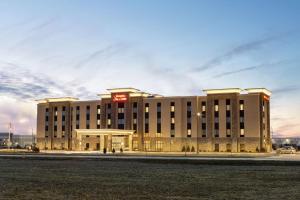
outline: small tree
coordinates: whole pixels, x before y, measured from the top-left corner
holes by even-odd
[[[192,146],[191,151],[191,152],[195,152],[195,150],[194,146]]]
[[[120,149],[120,153],[123,153],[123,149],[121,147]]]
[[[103,153],[106,154],[107,153],[107,149],[105,148],[103,148]]]
[[[190,152],[190,148],[191,147],[187,146],[187,150],[185,151]]]
[[[113,147],[112,151],[113,155],[115,153],[115,149]]]
[[[185,146],[182,147],[182,152],[183,152],[187,151],[185,150]]]

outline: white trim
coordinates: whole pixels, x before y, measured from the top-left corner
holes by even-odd
[[[272,92],[269,90],[265,88],[248,88],[244,90],[248,92],[248,94],[255,93],[263,93],[269,96],[271,96]]]
[[[243,90],[239,88],[226,88],[222,89],[207,89],[202,91],[205,92],[207,94],[220,94],[235,93],[239,93]]]
[[[70,97],[62,97],[60,98],[48,98],[37,100],[35,100],[39,103],[43,103],[54,102],[62,102],[71,101],[75,101],[79,100],[78,98]]]
[[[124,92],[135,93],[140,92],[140,90],[133,88],[115,88],[111,89],[108,89],[106,90],[112,93],[120,93]]]
[[[111,134],[112,135],[131,135],[136,131],[132,130],[128,130],[114,129],[75,129],[75,132],[80,135],[107,135]]]

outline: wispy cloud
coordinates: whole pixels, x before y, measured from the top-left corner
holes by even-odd
[[[219,78],[232,75],[235,74],[243,73],[243,72],[256,70],[260,68],[269,67],[270,67],[281,64],[295,61],[295,59],[285,59],[287,60],[282,60],[274,62],[266,63],[261,64],[253,66],[241,68],[235,70],[223,72],[215,75],[211,78]]]
[[[288,36],[292,33],[294,33],[294,31],[289,31],[291,32],[286,32],[281,34],[269,36],[267,37],[263,37],[243,43],[234,47],[223,54],[218,56],[214,57],[207,62],[201,66],[197,68],[194,68],[193,71],[202,71],[214,68],[231,59],[235,57],[252,51],[256,51],[259,50],[265,45],[278,40],[284,37]]]
[[[300,91],[300,85],[288,85],[286,86],[285,86],[277,88],[272,89],[273,96],[274,95],[279,95],[285,93],[285,94],[291,92],[296,92]]]
[[[100,59],[105,60],[113,57],[124,51],[129,46],[123,43],[116,43],[118,44],[113,44],[101,49],[95,51],[91,53],[77,63],[74,67],[75,68],[81,68],[85,66],[94,60],[99,58]]]
[[[49,31],[42,33],[40,32],[44,29],[55,23],[58,19],[58,17],[53,17],[38,24],[32,27],[27,31],[23,34],[24,37],[15,43],[10,49],[10,50],[14,50],[23,45],[27,43],[29,43],[33,41],[36,41],[38,37],[38,35],[41,35],[43,39],[43,40],[48,36],[53,35],[53,32]]]
[[[17,98],[20,98],[24,100],[33,100],[38,98],[42,98],[52,96],[64,96],[68,95],[75,96],[79,94],[84,95],[81,91],[85,91],[85,95],[89,95],[90,93],[88,90],[81,86],[79,90],[78,87],[74,87],[70,88],[62,84],[57,84],[58,80],[54,80],[51,78],[43,74],[35,74],[30,71],[25,69],[19,65],[14,63],[6,62],[1,62],[0,73],[0,95],[3,94]]]

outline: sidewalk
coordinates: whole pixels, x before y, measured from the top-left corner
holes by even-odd
[[[131,151],[127,151],[122,153],[116,151],[115,155],[121,156],[121,155],[128,156],[151,156],[156,157],[154,156],[165,157],[181,157],[185,156],[190,157],[247,157],[264,157],[275,156],[276,154],[275,152],[269,153],[238,153],[218,152],[198,152],[200,153],[192,152],[186,152],[188,153],[182,152],[143,152]],[[41,150],[40,153],[49,154],[59,154],[78,155],[105,155],[102,151],[75,151],[55,150]],[[107,151],[106,155],[114,155],[113,153]]]

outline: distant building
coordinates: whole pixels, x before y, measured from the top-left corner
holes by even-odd
[[[13,145],[15,146],[19,146],[23,148],[27,146],[31,146],[34,141],[34,137],[31,135],[14,135],[13,141]]]
[[[75,98],[68,97],[62,98],[50,98],[39,100],[37,107],[37,144],[40,149],[94,150],[101,150],[105,148],[109,151],[121,149],[131,151],[145,151],[178,152],[186,151],[195,152],[269,152],[272,148],[270,129],[270,91],[264,88],[254,88],[242,90],[238,88],[204,90],[206,96],[162,96],[148,93],[132,88],[109,89],[108,93],[99,95],[101,100],[81,101]]]
[[[7,147],[7,146],[9,139],[9,133],[7,132],[0,132],[0,148]],[[10,134],[11,141],[13,141],[13,137],[14,137],[13,133]]]

